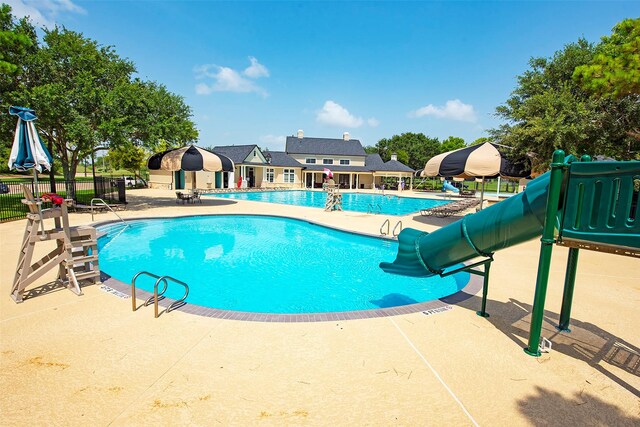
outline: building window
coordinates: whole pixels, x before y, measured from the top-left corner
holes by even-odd
[[[323,164],[326,165],[333,165],[333,159],[323,159]]]
[[[295,179],[295,173],[294,169],[284,169],[284,183],[294,183]]]
[[[306,158],[305,161],[306,164],[316,164],[316,159],[314,158]]]
[[[340,159],[340,165],[350,165],[350,160],[348,159]]]
[[[274,169],[272,168],[266,168],[266,181],[270,183],[273,183],[274,181]]]

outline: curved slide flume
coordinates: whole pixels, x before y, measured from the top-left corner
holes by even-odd
[[[399,246],[396,260],[391,263],[385,262],[380,263],[380,267],[388,273],[419,277],[429,276],[441,273],[447,268],[480,256],[492,254],[497,251],[531,239],[541,235],[544,224],[550,173],[545,173],[529,183],[525,191],[478,212],[430,233],[409,228],[404,229],[398,236]]]

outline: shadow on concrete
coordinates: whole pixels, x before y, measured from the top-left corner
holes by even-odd
[[[49,282],[39,286],[25,290],[23,294],[23,301],[44,295],[49,294],[63,290],[67,290],[67,287],[61,282],[56,280],[56,281]]]
[[[599,362],[605,362],[640,378],[640,348],[610,333],[591,323],[571,319],[570,328],[571,332],[562,332],[557,329],[560,314],[545,310],[541,337],[545,337],[552,342],[552,351],[561,353],[573,358],[584,361],[591,367],[606,376],[637,397],[640,397],[640,390],[601,366]],[[532,305],[513,299],[505,303],[488,300],[486,310],[491,316],[485,319],[514,341],[521,349],[528,342],[531,318]],[[459,301],[457,305],[475,312],[481,308],[481,293]]]
[[[191,209],[199,207],[214,207],[231,205],[237,203],[236,201],[223,199],[218,199],[210,197],[201,197],[202,202],[188,203],[184,203],[176,199],[176,197],[148,196],[141,194],[127,194],[128,203],[125,211],[144,211],[152,208],[163,207],[174,207],[186,213]],[[95,212],[96,220],[100,219],[100,213],[109,213],[107,210],[100,212]],[[90,215],[90,211],[83,211]]]
[[[532,425],[540,426],[545,425],[603,426],[640,426],[640,418],[635,416],[627,416],[617,407],[603,401],[592,393],[583,391],[574,394],[571,398],[567,398],[556,392],[536,386],[534,394],[523,399],[517,401],[520,412],[530,420]]]
[[[458,214],[447,217],[440,218],[435,216],[429,216],[415,215],[412,219],[417,222],[436,227],[442,227],[450,224],[459,220],[463,218],[464,214]]]

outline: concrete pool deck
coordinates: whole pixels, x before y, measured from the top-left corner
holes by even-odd
[[[536,359],[525,354],[538,259],[539,239],[497,252],[492,267],[487,309],[491,317],[479,318],[480,292],[444,311],[428,314],[421,312],[381,318],[304,323],[249,322],[205,317],[174,311],[154,319],[152,306],[131,312],[131,302],[93,286],[83,287],[84,296],[77,296],[65,289],[46,289],[54,273],[38,280],[31,298],[17,305],[9,296],[25,224],[24,220],[0,224],[0,389],[0,425],[117,425],[508,425],[638,425],[640,421],[640,337],[638,333],[640,290],[640,260],[581,250],[572,315],[572,333],[558,333],[554,327],[559,317],[567,249],[555,246],[542,335],[553,342],[552,351]],[[203,204],[176,205],[174,191],[134,190],[129,192],[130,208],[118,214],[125,218],[217,213],[255,213],[285,215],[375,235],[385,219],[402,220],[404,226],[430,231],[452,220],[411,215],[396,217],[220,199],[203,199]],[[70,214],[72,225],[91,224],[90,213]],[[116,218],[110,213],[97,214],[96,221],[107,221]]]

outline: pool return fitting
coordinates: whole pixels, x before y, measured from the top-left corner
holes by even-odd
[[[187,284],[170,276],[159,276],[146,271],[142,271],[133,276],[131,287],[132,311],[137,311],[136,298],[135,294],[136,290],[136,280],[139,276],[144,275],[157,279],[154,285],[154,289],[153,296],[149,297],[141,306],[149,306],[153,301],[154,307],[154,317],[159,318],[158,305],[158,301],[165,298],[164,294],[167,290],[169,281],[176,283],[184,287],[185,291],[184,295],[179,299],[170,304],[163,312],[169,312],[186,304],[185,300],[189,293],[189,288]],[[162,291],[158,292],[159,283],[163,283]]]

